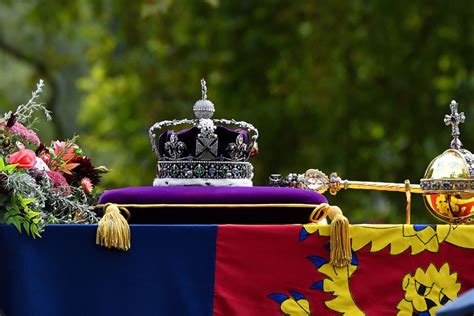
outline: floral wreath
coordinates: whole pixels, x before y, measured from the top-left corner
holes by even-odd
[[[81,223],[96,223],[98,219],[96,214],[89,206],[95,203],[99,193],[96,187],[101,181],[101,173],[109,171],[104,167],[94,167],[91,161],[77,144],[77,136],[69,140],[52,142],[48,147],[42,143],[33,128],[37,120],[33,115],[37,111],[43,112],[47,120],[51,120],[51,112],[42,104],[36,102],[43,90],[44,82],[40,80],[30,100],[25,104],[18,106],[16,110],[5,113],[0,119],[0,223],[15,225],[19,232],[25,231],[29,235],[33,237],[39,237],[46,224]]]

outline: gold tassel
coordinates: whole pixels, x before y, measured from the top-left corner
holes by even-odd
[[[329,206],[328,215],[331,220],[330,235],[330,260],[331,264],[337,267],[345,267],[351,262],[352,258],[349,221],[343,214],[341,209],[336,206]]]
[[[130,215],[129,211],[125,208],[112,203],[107,203],[104,207],[104,214],[99,222],[96,237],[96,244],[101,245],[107,248],[114,248],[125,251],[130,250],[130,228],[127,221],[129,219]],[[127,219],[121,214],[121,210],[127,215]]]
[[[322,220],[326,215],[331,219],[330,236],[330,263],[337,267],[345,267],[351,262],[352,258],[349,223],[348,219],[344,216],[341,209],[336,206],[330,206],[328,203],[324,203],[317,206],[310,215],[310,222],[316,223]]]

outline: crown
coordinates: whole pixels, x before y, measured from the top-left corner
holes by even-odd
[[[257,139],[258,131],[254,126],[246,122],[226,119],[211,119],[215,111],[214,104],[207,97],[207,89],[205,80],[201,79],[202,98],[195,103],[193,109],[196,119],[167,120],[155,123],[149,130],[149,135],[152,147],[159,160],[157,164],[157,176],[154,181],[153,186],[184,185],[237,186],[252,186],[253,166],[248,162],[249,158],[256,155],[258,151]],[[162,129],[169,127],[173,128],[180,125],[192,125],[192,127],[175,132],[174,129],[169,129],[159,134]]]

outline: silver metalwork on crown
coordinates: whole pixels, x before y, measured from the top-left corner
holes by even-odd
[[[196,150],[195,155],[196,159],[201,160],[213,160],[217,159],[218,153],[218,137],[214,132],[216,128],[214,124],[211,119],[203,118],[199,120],[198,127],[200,130],[196,142]]]
[[[240,133],[236,138],[236,139],[235,143],[230,143],[227,148],[228,151],[231,158],[238,161],[240,160],[244,160],[246,158],[245,155],[247,148],[247,144],[244,143],[243,137]]]
[[[211,101],[207,100],[207,90],[206,83],[204,79],[201,79],[201,86],[202,96],[201,100],[198,100],[193,107],[194,115],[195,113],[196,118],[201,119],[211,119],[215,111],[214,105]]]
[[[170,140],[166,142],[164,146],[165,148],[166,153],[168,154],[170,158],[175,159],[175,160],[181,158],[182,154],[186,150],[186,146],[183,142],[178,140],[178,137],[176,133],[172,132],[170,136]]]
[[[207,99],[207,90],[206,81],[201,79],[201,99],[194,104],[193,109],[196,119],[168,120],[155,123],[149,130],[149,136],[153,149],[159,158],[158,167],[158,177],[170,179],[212,179],[216,180],[223,179],[234,181],[236,179],[246,179],[250,185],[253,174],[253,167],[247,160],[258,151],[257,139],[259,134],[257,129],[251,124],[243,121],[237,121],[233,119],[212,119],[215,109],[213,103]],[[200,131],[195,138],[194,152],[190,153],[185,142],[180,138],[183,133],[175,133],[172,129],[166,142],[159,145],[160,132],[163,128],[179,126],[184,124],[191,125]],[[248,142],[239,131],[234,141],[226,140],[227,144],[219,144],[219,138],[216,132],[217,125],[224,126],[234,126],[246,131],[248,136]]]
[[[158,176],[161,178],[195,179],[201,178],[214,179],[251,179],[253,176],[253,168],[251,164],[247,162],[225,162],[217,161],[210,163],[207,161],[182,161],[176,162],[158,161]]]

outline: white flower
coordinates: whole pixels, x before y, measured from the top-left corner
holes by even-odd
[[[34,168],[40,171],[50,171],[50,170],[46,163],[40,158],[36,157],[36,160]]]

